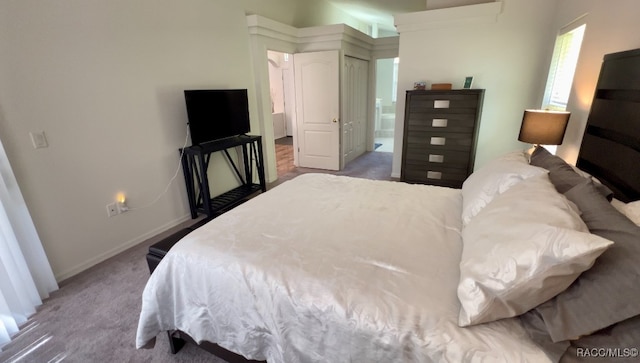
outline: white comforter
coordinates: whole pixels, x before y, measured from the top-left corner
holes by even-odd
[[[307,174],[287,182],[217,218],[189,235],[172,248],[150,278],[143,294],[143,302],[137,334],[137,348],[152,346],[156,335],[165,330],[180,329],[198,341],[207,340],[252,359],[267,360],[271,363],[284,362],[546,362],[547,356],[530,341],[516,319],[509,319],[468,328],[458,328],[457,321],[460,307],[456,293],[461,252],[461,192],[455,189],[316,174]]]

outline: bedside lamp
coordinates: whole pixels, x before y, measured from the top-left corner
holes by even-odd
[[[538,146],[542,144],[549,145],[558,145],[562,144],[567,125],[570,117],[570,112],[562,111],[530,110],[525,110],[524,113],[518,140]]]

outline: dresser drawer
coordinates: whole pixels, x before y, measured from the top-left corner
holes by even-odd
[[[436,149],[428,147],[414,147],[407,150],[406,155],[406,164],[421,164],[437,166],[443,165],[449,167],[468,169],[469,163],[469,151],[460,151]]]
[[[467,170],[463,169],[442,167],[429,167],[407,164],[407,169],[403,173],[403,180],[410,183],[420,183],[460,188],[467,177]]]
[[[455,94],[415,93],[410,95],[410,100],[409,111],[415,111],[420,110],[425,111],[432,110],[447,111],[470,110],[474,113],[478,106],[478,94]]]
[[[444,133],[424,131],[416,131],[408,134],[404,140],[406,151],[408,151],[415,147],[426,147],[435,150],[470,151],[473,141],[473,135],[465,133]]]
[[[474,132],[476,120],[475,117],[475,113],[459,114],[436,113],[416,112],[409,112],[405,121],[405,127],[407,127],[409,132],[414,131],[429,131],[446,132],[467,133],[471,134]]]

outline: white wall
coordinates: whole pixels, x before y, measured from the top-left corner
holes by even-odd
[[[383,112],[387,112],[386,110],[394,106],[392,98],[393,82],[394,58],[387,58],[385,59],[378,59],[376,65],[376,97],[381,99],[381,104],[383,108]],[[395,110],[389,112],[395,112]]]
[[[22,0],[0,2],[0,124],[2,140],[53,269],[59,280],[70,276],[116,253],[188,218],[188,207],[181,170],[165,196],[151,207],[108,218],[105,206],[114,200],[117,192],[126,192],[131,208],[142,207],[161,193],[178,168],[178,149],[185,142],[186,128],[183,89],[200,87],[249,88],[251,113],[256,113],[248,34],[244,10],[232,0],[189,0],[180,2],[165,0],[54,1]],[[224,165],[214,184],[214,192],[228,189],[235,182]],[[35,150],[30,144],[29,131],[45,131],[49,144],[48,148]],[[259,126],[252,123],[252,129],[259,130]]]
[[[294,0],[297,7],[296,19],[292,25],[298,28],[337,24],[345,24],[366,34],[371,35],[370,25],[363,22],[344,12],[336,6],[325,0]]]
[[[272,106],[272,113],[280,113],[284,112],[284,90],[282,66],[284,62],[284,53],[270,51],[268,52],[269,82]]]
[[[557,154],[569,162],[574,163],[577,157],[598,77],[602,60],[605,54],[632,49],[640,48],[640,22],[637,17],[640,12],[640,2],[636,0],[619,0],[612,2],[597,0],[560,0],[556,18],[554,24],[554,29],[559,29],[579,17],[585,15],[586,29],[574,79],[574,82],[567,109],[572,113],[563,144],[558,149]]]
[[[465,76],[474,76],[474,88],[486,89],[482,114],[480,131],[475,164],[476,168],[497,155],[523,146],[517,140],[523,109],[533,107],[539,107],[555,33],[552,29],[556,0],[504,0],[496,22],[477,22],[470,18],[452,18],[450,22],[440,21],[429,27],[419,24],[421,17],[431,19],[434,14],[446,14],[447,9],[429,11],[409,17],[395,17],[400,33],[400,58],[397,115],[404,115],[405,90],[412,89],[414,81],[425,80],[429,83],[452,82],[454,88],[462,88]],[[396,133],[392,176],[400,177],[403,124],[402,116],[396,119]],[[476,15],[478,7],[490,4],[468,6],[470,16]]]

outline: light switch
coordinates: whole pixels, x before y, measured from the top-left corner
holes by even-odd
[[[44,131],[39,131],[35,132],[29,132],[33,146],[35,149],[44,148],[48,147],[48,145],[46,137]]]

